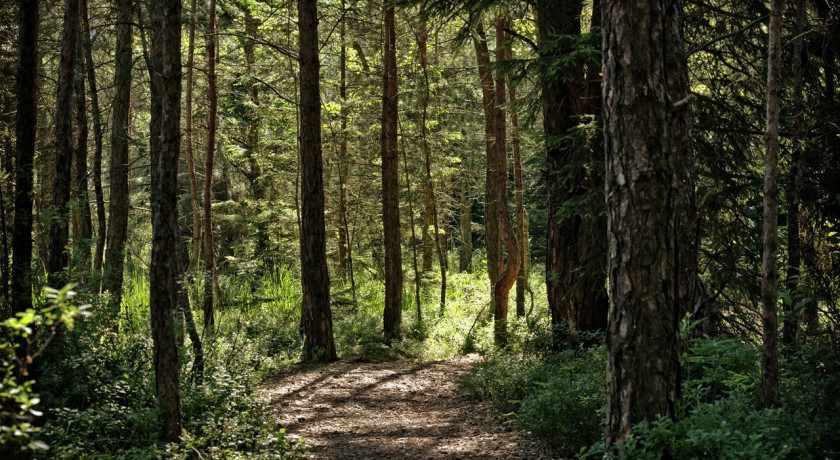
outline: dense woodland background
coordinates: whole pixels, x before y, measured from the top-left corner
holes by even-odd
[[[429,1],[117,0],[0,0],[0,314],[3,319],[0,454],[48,458],[107,457],[295,457],[302,449],[271,424],[253,394],[264,378],[299,361],[440,359],[477,351],[487,356],[461,385],[467,394],[487,400],[564,456],[693,457],[828,458],[840,453],[840,366],[840,102],[838,57],[840,9],[831,1],[660,1],[644,3],[538,0],[523,2]]]

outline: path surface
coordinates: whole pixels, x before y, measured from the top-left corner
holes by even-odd
[[[339,362],[311,369],[294,371],[281,375],[265,387],[262,395],[269,403],[279,423],[289,434],[302,437],[308,446],[311,458],[336,460],[349,459],[549,459],[549,454],[535,441],[524,439],[503,424],[485,404],[471,401],[458,393],[457,382],[479,358],[473,355],[445,361],[422,363],[391,362],[385,363]]]

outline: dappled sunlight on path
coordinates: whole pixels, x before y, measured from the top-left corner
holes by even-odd
[[[286,428],[289,434],[303,438],[310,450],[311,457],[317,459],[546,459],[550,456],[536,442],[524,439],[501,422],[484,403],[473,402],[457,393],[457,382],[479,358],[475,354],[445,361],[422,363],[393,362],[377,363],[339,362],[313,368],[296,370],[279,376],[264,388],[262,396],[276,414],[278,425]]]

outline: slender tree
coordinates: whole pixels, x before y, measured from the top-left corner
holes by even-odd
[[[798,290],[800,277],[801,255],[800,219],[799,214],[800,208],[799,187],[805,126],[802,65],[803,53],[803,38],[805,22],[805,0],[795,0],[795,14],[794,45],[792,65],[794,110],[794,128],[789,176],[787,183],[787,226],[788,264],[786,278],[786,286],[790,295],[794,296]],[[787,344],[795,343],[798,330],[798,323],[793,310],[794,301],[786,305],[786,311],[783,329],[783,342]]]
[[[607,365],[608,393],[606,447],[623,441],[632,431],[632,425],[643,420],[652,420],[658,415],[673,416],[678,383],[679,356],[677,342],[677,319],[675,260],[676,174],[669,141],[669,99],[665,59],[667,10],[664,2],[644,3],[620,1],[603,4],[603,27],[604,131],[606,150],[606,185],[609,245],[609,268],[610,320],[607,333],[608,358]]]
[[[459,255],[459,272],[472,272],[472,254],[473,250],[472,231],[471,208],[471,200],[469,196],[469,174],[466,168],[461,174],[462,179],[460,199],[459,222],[460,226],[461,244]]]
[[[515,108],[516,98],[516,92],[513,86],[509,85],[508,92],[510,104],[514,109],[510,112],[511,126],[511,139],[513,155],[514,183],[514,202],[516,221],[516,235],[521,263],[516,280],[516,289],[515,300],[517,317],[525,317],[525,290],[529,289],[528,280],[530,269],[530,264],[528,246],[528,215],[524,205],[523,183],[519,125],[519,117]],[[506,51],[509,58],[513,59],[512,48],[508,46]]]
[[[133,4],[132,0],[116,0],[117,19],[114,80],[115,94],[112,109],[111,149],[110,162],[110,186],[109,219],[103,279],[103,290],[112,292],[111,308],[114,318],[119,312],[122,294],[125,243],[127,237],[128,215],[130,205],[128,184],[129,168],[129,122],[131,91],[131,76],[133,63],[132,54],[132,38]]]
[[[193,234],[187,273],[194,274],[197,266],[202,242],[202,227],[201,204],[198,193],[198,183],[194,158],[193,135],[193,107],[195,52],[196,13],[197,4],[196,0],[191,0],[190,7],[188,49],[186,71],[185,106],[185,129],[184,133],[185,155],[188,170],[193,222]]]
[[[205,147],[205,171],[203,195],[204,203],[203,221],[204,225],[204,247],[206,280],[203,299],[204,327],[211,331],[214,325],[214,294],[218,292],[216,273],[212,221],[212,186],[216,140],[217,118],[217,86],[216,63],[216,0],[209,0],[209,15],[206,38],[207,53],[206,58],[208,88],[207,92],[208,102],[208,114]]]
[[[178,190],[177,183],[180,147],[181,62],[181,2],[177,0],[155,0],[150,6],[151,16],[151,63],[150,73],[153,100],[152,111],[160,110],[158,115],[153,113],[150,129],[153,134],[149,142],[158,144],[150,146],[152,225],[152,248],[150,270],[150,305],[157,401],[160,410],[161,436],[162,441],[177,443],[181,440],[182,423],[178,361],[178,345],[175,338],[173,312],[177,310],[178,287]]]
[[[777,226],[778,200],[777,168],[779,145],[779,128],[781,81],[781,54],[782,0],[771,0],[771,6],[768,30],[768,46],[766,102],[765,158],[764,201],[764,236],[761,291],[763,308],[762,323],[763,328],[762,377],[762,402],[765,407],[774,407],[778,401],[778,387],[779,375],[777,341],[778,343],[777,304],[778,273],[777,264],[778,247]]]
[[[323,166],[322,162],[319,59],[318,52],[318,29],[317,0],[298,0],[298,17],[300,48],[299,58],[301,83],[300,88],[300,156],[302,168],[301,203],[302,214],[300,239],[301,251],[301,272],[303,299],[302,308],[304,340],[303,361],[332,361],[337,359],[333,335],[332,317],[330,307],[330,286],[326,255],[326,235],[324,210]]]
[[[69,206],[71,182],[71,164],[73,156],[72,102],[76,55],[76,45],[78,34],[79,0],[65,0],[64,17],[55,114],[55,140],[53,194],[47,267],[48,283],[55,288],[66,281],[63,272],[68,266],[67,246],[69,237]]]
[[[74,255],[74,268],[78,270],[87,270],[91,255],[90,244],[92,236],[92,222],[88,191],[88,166],[87,159],[88,153],[87,146],[89,137],[85,83],[85,48],[83,40],[78,40],[76,48],[77,56],[77,65],[74,83],[76,124],[77,132],[73,160],[72,196],[74,203],[72,208],[74,212],[73,225],[75,244]]]
[[[382,175],[383,216],[385,255],[385,284],[384,335],[388,340],[399,337],[399,328],[401,321],[403,285],[399,202],[398,155],[398,140],[397,136],[398,122],[398,94],[394,0],[386,0],[384,7],[384,35],[383,108],[381,141]]]

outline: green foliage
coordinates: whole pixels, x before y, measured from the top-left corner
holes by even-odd
[[[36,438],[39,428],[34,425],[36,418],[44,414],[34,407],[41,402],[34,389],[34,382],[29,372],[36,358],[44,352],[62,326],[72,329],[76,318],[87,314],[87,306],[78,306],[71,302],[76,293],[72,291],[73,285],[68,285],[60,290],[45,288],[46,305],[38,309],[29,309],[3,321],[0,325],[2,329],[0,333],[6,340],[0,343],[0,372],[3,376],[0,380],[0,454],[12,456],[21,451],[43,451],[49,448],[47,444]]]

